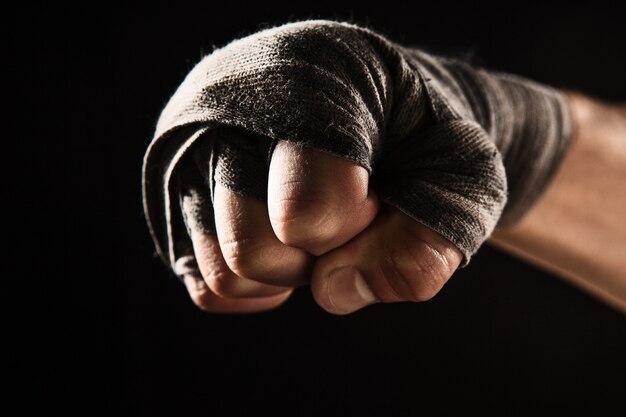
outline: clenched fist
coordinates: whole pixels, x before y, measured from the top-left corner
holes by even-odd
[[[348,314],[374,302],[425,301],[434,296],[459,266],[465,264],[498,224],[513,223],[531,206],[550,179],[568,147],[571,135],[571,120],[566,101],[558,91],[509,74],[490,72],[455,59],[437,57],[393,43],[375,32],[354,25],[325,21],[308,21],[273,28],[236,41],[206,57],[191,72],[163,111],[155,137],[144,159],[144,201],[147,218],[160,256],[182,277],[195,303],[208,312],[247,312],[267,310],[282,304],[297,286],[310,285],[317,304],[333,314]]]

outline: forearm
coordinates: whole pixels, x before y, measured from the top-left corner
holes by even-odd
[[[531,210],[514,226],[495,231],[489,243],[556,274],[626,313],[626,105],[613,105],[596,101],[576,93],[566,92],[574,117],[575,135],[573,142],[559,170],[545,192]]]

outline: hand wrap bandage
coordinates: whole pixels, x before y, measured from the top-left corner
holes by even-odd
[[[369,170],[371,184],[383,202],[394,206],[451,241],[464,255],[464,266],[497,225],[514,223],[534,202],[553,175],[572,139],[572,121],[565,97],[554,89],[509,74],[487,71],[456,59],[439,57],[393,43],[371,30],[345,23],[325,21],[307,21],[272,28],[235,41],[204,58],[186,78],[164,109],[144,160],[143,185],[145,214],[160,257],[179,274],[197,272],[187,228],[211,231],[214,227],[211,200],[215,181],[243,195],[264,197],[272,145],[278,140],[289,141],[353,161]]]

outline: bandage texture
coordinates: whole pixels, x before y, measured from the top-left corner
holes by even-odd
[[[368,169],[371,183],[380,198],[448,239],[462,251],[465,265],[498,224],[511,224],[521,217],[535,201],[553,175],[571,141],[572,123],[567,101],[558,90],[512,75],[485,70],[458,59],[432,55],[423,51],[398,45],[369,29],[346,23],[326,21],[305,21],[268,29],[235,41],[209,55],[193,68],[162,112],[155,134],[144,160],[143,183],[145,213],[159,256],[179,274],[195,270],[188,229],[212,230],[213,224],[211,200],[215,181],[243,195],[264,198],[267,185],[267,170],[275,141],[289,141],[350,160]]]

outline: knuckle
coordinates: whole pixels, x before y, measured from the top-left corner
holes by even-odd
[[[304,248],[313,248],[333,238],[342,227],[340,211],[336,204],[330,198],[310,196],[291,196],[281,198],[270,216],[271,223],[277,236],[285,245]]]
[[[263,278],[267,273],[271,262],[267,255],[271,250],[271,245],[259,238],[243,238],[221,244],[224,259],[228,267],[238,276],[254,280],[259,277]],[[216,285],[221,287],[221,290],[227,292],[232,289],[233,282],[226,273],[217,274],[212,278],[216,281]]]
[[[221,297],[228,298],[233,298],[236,294],[236,278],[230,270],[225,265],[223,266],[212,269],[204,278],[208,286],[212,292]]]
[[[277,237],[286,245],[305,249],[312,253],[332,249],[332,244],[342,239],[342,233],[349,234],[371,206],[368,184],[369,175],[366,169],[351,161],[313,149],[302,149],[286,144],[281,147],[279,143],[275,152],[270,169],[270,192],[268,198],[268,209],[272,226]]]
[[[256,274],[258,270],[258,264],[257,257],[255,253],[255,250],[251,249],[249,244],[241,244],[241,242],[236,242],[236,243],[225,245],[224,252],[224,259],[232,271],[238,275],[243,277],[250,278]]]
[[[405,247],[389,250],[385,272],[385,279],[398,281],[401,285],[395,285],[399,296],[407,301],[421,302],[430,300],[439,292],[447,280],[448,276],[448,267],[433,251],[432,247],[423,241],[419,241]]]
[[[197,259],[202,277],[203,281],[213,293],[218,296],[228,298],[232,297],[233,287],[235,286],[237,278],[229,268],[228,264],[224,260],[219,246],[215,243],[211,243],[209,246],[204,248],[204,252],[198,255]]]

